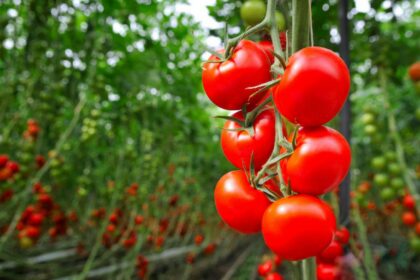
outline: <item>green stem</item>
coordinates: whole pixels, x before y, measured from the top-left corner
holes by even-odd
[[[366,228],[360,214],[359,208],[357,207],[356,206],[353,212],[353,219],[356,225],[356,227],[358,231],[359,238],[363,246],[364,257],[362,258],[367,274],[367,279],[370,280],[376,280],[379,278],[378,277],[375,265],[373,261],[373,257],[368,239],[367,237]]]
[[[303,280],[315,280],[316,278],[316,264],[315,257],[311,257],[313,258],[309,258],[302,261],[302,264]]]
[[[399,134],[396,122],[396,118],[394,112],[391,107],[390,104],[387,87],[387,81],[386,74],[382,68],[379,73],[380,77],[380,81],[381,87],[383,93],[383,97],[385,110],[387,112],[388,126],[391,136],[394,142],[397,156],[397,160],[403,171],[403,177],[411,195],[412,195],[416,202],[415,205],[417,216],[420,217],[420,195],[418,194],[416,185],[409,172],[409,170],[406,162],[405,155],[401,138]]]
[[[310,5],[308,5],[308,0],[292,0],[292,10],[293,14],[292,21],[292,54],[303,48],[309,46],[309,26],[311,23],[309,22],[310,14]]]

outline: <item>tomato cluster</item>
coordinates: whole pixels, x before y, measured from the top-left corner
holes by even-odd
[[[332,51],[318,47],[307,47],[291,56],[280,78],[280,83],[266,92],[257,89],[273,79],[269,69],[273,58],[264,54],[265,50],[249,40],[242,40],[225,58],[214,55],[204,64],[202,78],[204,89],[209,99],[222,109],[239,110],[228,117],[221,135],[221,145],[226,158],[236,167],[242,169],[227,173],[218,181],[214,193],[216,209],[224,222],[237,231],[247,234],[262,232],[266,245],[276,254],[284,260],[300,260],[320,254],[324,249],[331,245],[336,229],[336,218],[328,204],[317,197],[337,188],[350,169],[351,155],[350,147],[345,138],[337,131],[324,125],[338,113],[347,98],[350,84],[349,72],[344,62]],[[286,131],[278,131],[281,124],[276,123],[276,109],[280,112],[289,123],[296,125],[295,132],[282,139],[280,135],[286,135]],[[278,194],[280,189],[289,189],[289,193]],[[274,104],[265,97],[273,97]],[[281,167],[281,175],[275,166]]]
[[[281,265],[282,261],[281,258],[276,255],[272,255],[274,256],[263,256],[263,262],[259,264],[257,269],[258,275],[264,279],[265,280],[283,280],[283,278],[281,274],[277,272],[277,268]]]

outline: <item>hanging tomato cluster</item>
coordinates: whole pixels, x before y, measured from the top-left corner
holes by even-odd
[[[238,110],[227,118],[221,137],[221,146],[226,157],[238,170],[232,171],[221,177],[216,186],[214,193],[216,208],[223,221],[237,231],[247,234],[262,232],[266,245],[280,258],[288,260],[300,260],[319,255],[333,241],[336,230],[336,220],[333,212],[327,203],[317,197],[337,188],[349,171],[351,159],[351,149],[345,138],[337,131],[324,125],[337,115],[348,95],[350,84],[349,70],[343,60],[330,50],[319,47],[307,47],[293,54],[284,66],[284,73],[271,74],[272,59],[260,45],[248,40],[240,40],[236,46],[212,55],[203,65],[202,80],[205,92],[211,101],[219,107],[228,110]],[[285,127],[286,120],[295,126],[295,130],[287,137]]]

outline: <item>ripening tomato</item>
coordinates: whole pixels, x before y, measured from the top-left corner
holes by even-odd
[[[412,81],[416,81],[420,80],[420,62],[414,62],[409,68],[408,72],[409,76]]]
[[[241,170],[236,170],[225,174],[218,182],[216,186],[214,195],[215,199],[216,208],[223,221],[232,228],[242,233],[246,233],[247,234],[259,232],[261,229],[261,219],[270,202],[263,193],[253,188],[248,181],[245,172]]]
[[[267,82],[271,80],[270,67],[270,63],[265,51],[255,43],[248,40],[242,40],[235,48],[231,56],[228,60],[219,63],[211,62],[207,62],[203,65],[202,80],[205,92],[211,101],[218,106],[224,109],[231,110],[240,110],[245,105],[252,104],[259,101],[265,93],[262,92],[256,96],[250,97],[259,89],[251,88]],[[211,56],[208,60],[220,60],[215,56]]]
[[[332,119],[339,111],[347,98],[350,86],[350,78],[348,68],[342,59],[332,51],[321,47],[307,47],[293,54],[290,58],[282,79],[274,95],[274,102],[281,113],[291,122],[305,126],[318,126],[326,123]]]
[[[317,280],[338,280],[342,279],[341,274],[339,270],[339,268],[334,265],[330,264],[318,264],[317,267]]]
[[[309,195],[300,194],[279,199],[270,206],[264,214],[262,222],[262,232],[266,245],[276,254],[282,259],[291,260],[299,260],[318,255],[330,244],[333,239],[336,228],[336,222],[334,214],[328,204],[317,198]]]
[[[221,134],[221,145],[226,158],[236,167],[241,169],[245,167],[246,169],[250,169],[251,156],[253,156],[253,163],[256,170],[260,169],[270,156],[274,147],[275,137],[275,114],[273,109],[268,109],[263,111],[258,115],[249,129],[253,129],[253,134],[252,136],[248,130],[237,130],[242,128],[238,123],[227,119]],[[240,120],[244,120],[243,114],[240,110],[231,116]]]
[[[323,263],[335,263],[338,257],[342,256],[344,253],[344,251],[340,243],[334,240],[335,241],[332,241],[328,247],[323,250],[319,256],[318,254],[318,259]]]
[[[350,147],[345,138],[338,132],[331,128],[321,126],[319,127],[308,127],[299,129],[296,139],[296,147],[292,155],[286,159],[287,163],[285,172],[287,175],[287,179],[293,191],[300,193],[315,195],[320,195],[332,190],[339,185],[346,175],[350,167],[351,157],[351,152]]]

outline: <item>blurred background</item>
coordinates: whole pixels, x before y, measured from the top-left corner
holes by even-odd
[[[0,279],[258,279],[258,265],[273,257],[258,236],[244,236],[231,231],[219,219],[213,203],[213,188],[220,177],[233,168],[224,157],[219,144],[219,137],[223,122],[213,116],[227,113],[218,110],[205,96],[201,82],[201,64],[209,55],[208,49],[221,49],[225,35],[234,36],[247,29],[239,13],[244,1],[212,0],[201,1],[147,0],[0,0]],[[350,229],[351,239],[347,259],[353,271],[351,279],[414,279],[420,275],[420,223],[406,223],[403,216],[416,211],[408,201],[419,191],[420,163],[420,66],[409,72],[409,67],[420,59],[420,2],[413,0],[356,0],[349,3],[350,62],[352,75],[351,106],[351,141],[353,153]],[[316,0],[312,5],[315,44],[337,51],[340,42],[338,0]],[[278,1],[286,20],[285,29],[290,28],[290,1]],[[286,280],[290,278],[290,263],[276,265]],[[336,210],[340,202],[333,193],[329,199]],[[250,38],[259,41],[263,35]]]

